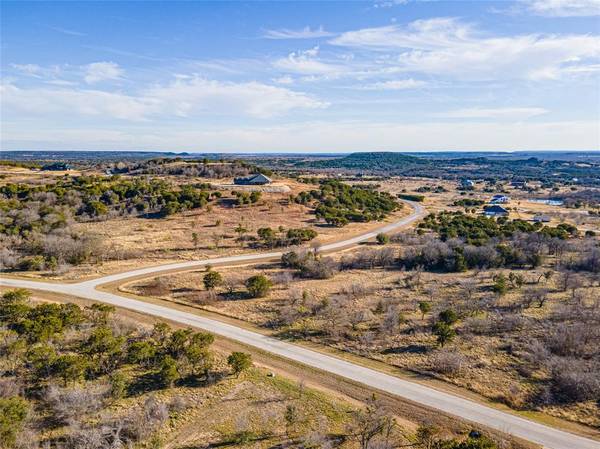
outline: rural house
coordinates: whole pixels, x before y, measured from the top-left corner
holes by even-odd
[[[246,177],[234,178],[234,185],[264,185],[271,184],[272,180],[268,177],[260,173]]]
[[[501,206],[495,205],[494,206],[490,206],[486,208],[485,207],[484,214],[485,216],[492,217],[506,217],[509,215],[509,211]]]
[[[509,197],[505,195],[497,194],[499,195],[494,195],[490,201],[491,204],[502,204],[507,203],[510,201],[510,197]]]

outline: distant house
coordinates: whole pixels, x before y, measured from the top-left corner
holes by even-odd
[[[528,187],[528,186],[526,181],[514,181],[510,183],[512,187],[518,189],[524,189]]]
[[[484,213],[485,216],[492,217],[506,217],[509,215],[509,211],[501,206],[495,205],[494,206],[490,206],[485,208]]]
[[[551,221],[551,219],[548,215],[538,214],[533,217],[533,221],[537,223],[546,223]]]
[[[472,180],[468,179],[462,179],[459,187],[463,189],[470,189],[474,188],[475,184]]]
[[[272,180],[268,177],[260,173],[246,177],[234,178],[234,185],[264,185],[271,184]]]
[[[53,163],[47,164],[41,167],[41,170],[48,171],[64,171],[69,170],[71,169],[71,165],[67,163],[63,162],[55,162]]]
[[[497,194],[498,195],[494,195],[490,201],[491,204],[504,204],[509,202],[511,198],[505,195]]]

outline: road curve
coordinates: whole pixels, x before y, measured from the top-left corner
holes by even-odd
[[[174,263],[166,264],[138,269],[97,278],[71,285],[79,285],[87,287],[96,287],[100,285],[120,281],[124,281],[130,278],[158,273],[166,271],[182,270],[209,265],[222,265],[226,264],[237,265],[281,257],[283,253],[281,250],[276,252],[246,254]],[[367,240],[375,238],[378,233],[388,233],[397,229],[408,225],[422,217],[427,212],[420,204],[410,201],[403,201],[414,209],[411,214],[396,221],[377,228],[373,230],[351,238],[323,245],[319,247],[319,252],[323,253],[332,252],[343,249],[349,248]]]
[[[61,284],[9,278],[1,279],[2,285],[8,287],[17,287],[61,293],[95,300],[191,326],[200,328],[213,333],[307,365],[390,393],[461,418],[516,436],[551,449],[600,449],[600,442],[595,441],[553,428],[459,397],[324,354],[225,323],[167,307],[148,303],[95,289],[102,284],[167,270],[182,269],[216,263],[229,263],[236,264],[264,258],[266,254],[253,254],[166,265],[141,269],[74,284]],[[320,250],[331,251],[347,247],[371,238],[380,232],[388,232],[416,220],[424,211],[419,205],[411,204],[415,210],[410,216],[376,230],[351,239],[323,246]],[[267,254],[275,258],[282,254],[275,252]]]

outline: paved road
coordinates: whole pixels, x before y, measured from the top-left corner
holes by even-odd
[[[62,284],[7,278],[1,280],[1,285],[56,292],[91,299],[200,328],[213,333],[307,365],[396,395],[424,405],[525,439],[551,449],[600,449],[600,443],[534,422],[469,400],[342,360],[225,323],[178,310],[97,290],[98,285],[167,270],[182,269],[216,263],[229,263],[236,264],[264,258],[266,254],[254,254],[167,265],[137,270],[74,284]],[[424,212],[419,205],[411,204],[415,210],[410,216],[372,232],[347,240],[323,246],[320,250],[329,251],[344,248],[373,237],[380,232],[388,232],[418,219]],[[275,252],[267,255],[277,258],[281,253]]]

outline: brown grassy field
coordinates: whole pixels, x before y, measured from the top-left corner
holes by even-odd
[[[253,205],[235,206],[231,191],[224,191],[221,199],[202,209],[195,209],[164,218],[153,219],[131,216],[121,217],[100,221],[77,222],[72,225],[75,232],[97,236],[102,243],[102,256],[92,263],[87,263],[57,272],[24,272],[18,274],[33,277],[50,277],[54,279],[75,280],[148,266],[188,260],[201,259],[259,251],[248,242],[240,241],[240,237],[256,237],[256,231],[262,227],[283,228],[312,228],[319,234],[312,244],[316,245],[337,240],[343,237],[355,235],[381,225],[380,223],[351,223],[342,229],[329,226],[316,220],[310,208],[289,201],[290,196],[315,187],[288,179],[279,179],[277,183],[290,187],[290,192],[264,192],[258,203]],[[8,168],[9,172],[19,174],[5,178],[4,182],[48,182],[48,178],[39,178],[37,171]],[[214,180],[204,178],[182,179],[175,176],[160,176],[176,184],[182,182],[209,183]],[[399,218],[411,212],[407,207],[392,215],[387,221]],[[243,235],[235,231],[240,226],[246,230]],[[232,179],[222,179],[219,183],[232,182]]]
[[[489,290],[493,275],[511,270],[500,270],[445,274],[419,273],[419,286],[413,286],[415,273],[380,269],[342,271],[329,280],[304,279],[291,277],[288,271],[274,264],[253,267],[217,268],[227,282],[217,295],[208,294],[202,285],[203,271],[174,274],[135,282],[122,288],[133,293],[188,304],[232,318],[250,323],[276,335],[325,345],[331,348],[382,362],[394,367],[424,375],[476,393],[491,400],[506,404],[516,409],[536,411],[546,415],[594,427],[600,427],[600,410],[595,400],[547,405],[530,402],[530,397],[538,392],[538,382],[546,380],[548,373],[542,370],[533,373],[526,371],[521,357],[528,342],[542,337],[553,314],[570,301],[570,291],[563,292],[556,277],[542,283],[550,291],[544,307],[532,306],[516,313],[511,311],[525,289],[538,286],[538,279],[551,267],[552,261],[546,266],[524,271],[525,285],[500,297],[491,296]],[[494,301],[494,309],[505,311],[507,318],[519,321],[503,333],[474,331],[479,324],[493,315],[484,313],[460,322],[456,339],[441,351],[431,330],[433,316],[442,308],[464,308],[465,290],[471,295],[470,302]],[[341,324],[337,331],[331,331],[331,322],[321,312],[288,322],[283,322],[293,309],[303,308],[319,310],[322,305],[337,297],[345,298],[346,315],[336,318]],[[254,274],[264,274],[276,282],[268,297],[252,299],[244,294],[243,281]],[[600,286],[592,282],[581,288],[577,298],[590,306],[600,297]],[[391,306],[401,318],[399,325],[389,332],[380,331],[387,316],[380,309],[382,303],[388,311]],[[459,363],[446,372],[438,366],[457,352],[461,355],[449,363]],[[418,308],[420,300],[432,303],[432,310],[423,317]]]

